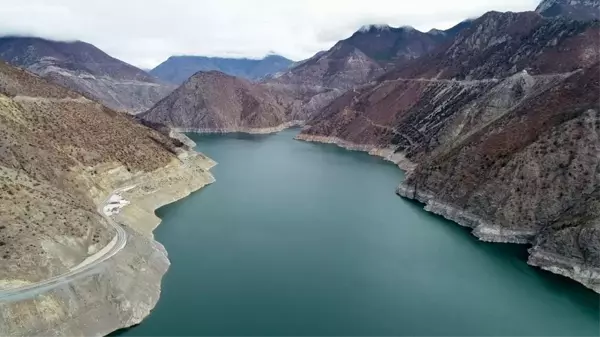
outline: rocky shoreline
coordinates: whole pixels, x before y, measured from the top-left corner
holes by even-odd
[[[509,230],[485,221],[478,217],[446,203],[441,202],[431,193],[420,191],[413,186],[409,186],[403,181],[397,188],[396,192],[399,196],[418,201],[425,204],[424,210],[439,215],[462,226],[474,229],[470,232],[480,240],[485,242],[529,244],[533,246],[529,249],[528,264],[556,274],[570,278],[582,284],[595,292],[600,293],[600,270],[576,262],[544,251],[535,245],[536,232],[530,232]]]
[[[188,133],[211,134],[241,133],[254,134],[267,134],[276,133],[284,130],[289,128],[301,126],[305,123],[302,121],[295,120],[281,124],[275,127],[259,128],[236,127],[215,129],[205,128],[179,128],[173,127],[172,129],[180,133]]]
[[[424,210],[441,216],[456,223],[461,226],[473,229],[472,234],[480,240],[485,242],[508,243],[526,244],[530,243],[536,233],[530,232],[521,232],[504,229],[487,222],[473,214],[464,211],[446,203],[440,201],[431,193],[420,191],[413,186],[408,186],[404,181],[396,188],[396,193],[400,196],[409,199],[415,200],[425,204]]]
[[[160,243],[154,240],[152,232],[161,221],[153,212],[158,208],[178,200],[215,181],[209,171],[216,163],[203,155],[192,150],[181,149],[176,160],[152,172],[131,173],[124,166],[112,165],[82,169],[75,173],[82,185],[87,187],[87,193],[98,204],[118,187],[136,186],[121,193],[122,197],[130,202],[119,213],[112,216],[113,220],[122,226],[127,233],[127,245],[113,257],[70,281],[48,289],[41,289],[35,296],[15,297],[0,303],[0,335],[23,336],[47,336],[52,335],[75,336],[92,336],[106,335],[114,331],[139,324],[150,312],[157,302],[161,291],[161,281],[170,264],[166,251]]]
[[[460,225],[472,229],[472,234],[478,239],[485,242],[524,244],[532,244],[537,233],[533,232],[509,230],[488,222],[470,213],[438,200],[433,194],[418,190],[413,186],[408,186],[404,181],[395,189],[398,195],[405,198],[418,201],[425,204],[424,210],[441,216]],[[547,253],[534,245],[529,250],[528,264],[572,279],[600,294],[600,270],[588,267],[562,257]],[[417,166],[400,153],[396,153],[394,148],[380,148],[372,145],[351,143],[340,138],[304,134],[300,133],[296,139],[305,141],[332,144],[348,150],[366,152],[373,156],[377,156],[394,163],[408,174]]]
[[[379,157],[385,160],[393,163],[406,172],[411,172],[416,165],[406,158],[402,152],[396,152],[396,148],[382,148],[371,145],[359,144],[349,142],[337,137],[332,137],[312,135],[300,133],[295,138],[295,139],[304,141],[328,144],[332,144],[347,150],[355,151],[366,152],[370,155]]]

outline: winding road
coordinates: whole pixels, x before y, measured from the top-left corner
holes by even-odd
[[[12,301],[26,299],[57,287],[80,277],[95,273],[95,269],[98,265],[112,257],[124,248],[127,242],[127,233],[121,226],[113,221],[111,217],[104,213],[104,208],[112,197],[136,186],[128,186],[115,190],[104,199],[97,208],[97,212],[116,230],[115,238],[107,245],[108,249],[104,248],[100,250],[95,254],[85,259],[83,263],[73,267],[67,272],[42,281],[15,288],[4,290],[0,290],[0,301]]]

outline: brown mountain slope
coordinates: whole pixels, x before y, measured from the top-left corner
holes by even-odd
[[[144,119],[152,122],[165,124],[182,130],[206,132],[221,132],[276,128],[289,121],[288,116],[291,111],[291,101],[286,96],[278,95],[266,86],[238,78],[215,71],[197,73],[167,97],[159,102],[150,110],[139,116]]]
[[[545,234],[555,221],[572,220],[572,227],[582,228],[597,223],[596,208],[597,162],[589,155],[598,151],[596,124],[598,120],[600,43],[598,22],[582,22],[543,18],[535,13],[498,13],[492,12],[475,21],[470,28],[462,32],[447,49],[414,61],[387,74],[375,83],[347,92],[316,115],[297,138],[308,140],[330,142],[383,155],[414,171],[400,191],[402,195],[428,202],[428,208],[467,226],[477,227],[474,233],[484,240],[520,242],[543,242],[548,255],[532,254],[531,263],[574,278],[600,292],[597,266],[600,260],[592,247],[600,247],[595,230],[582,232],[588,241],[583,245],[561,232],[555,236]],[[482,139],[477,148],[471,146],[474,137]],[[576,189],[587,191],[580,197],[572,192]],[[513,159],[510,169],[502,166]],[[541,243],[532,252],[540,252]]]
[[[162,83],[142,70],[112,57],[90,44],[81,41],[69,42],[52,41],[33,37],[1,37],[0,42],[0,58],[14,65],[25,68],[55,83],[81,93],[114,109],[135,113],[144,111],[173,90],[174,86]]]
[[[398,68],[386,74],[383,79],[410,78],[429,78],[466,80],[473,79],[504,78],[525,69],[532,74],[563,73],[593,64],[598,56],[599,21],[581,22],[560,18],[547,19],[534,12],[512,13],[489,12],[473,22],[471,26],[460,33],[450,47],[439,52],[419,59],[403,67]]]
[[[536,92],[557,81],[579,68],[589,66],[600,57],[600,44],[596,38],[600,33],[600,24],[596,22],[585,23],[560,19],[545,19],[534,13],[503,13],[491,12],[474,21],[471,27],[463,31],[447,49],[422,58],[387,73],[377,82],[348,92],[325,108],[311,120],[301,136],[335,137],[350,143],[365,144],[375,147],[401,147],[410,158],[424,149],[433,148],[450,137],[454,131],[439,132],[449,126],[451,120],[468,118],[473,122],[472,110],[478,110],[482,123],[496,117],[530,94]]]
[[[146,172],[155,170],[175,160],[180,143],[158,132],[136,123],[130,116],[110,110],[75,93],[54,85],[24,70],[12,67],[0,62],[0,179],[0,224],[0,280],[37,281],[64,271],[85,258],[91,248],[105,246],[115,233],[97,213],[95,205],[78,179],[80,171],[106,164],[124,166],[132,172]]]
[[[457,137],[455,142],[438,148],[422,160],[415,170],[399,188],[399,194],[428,203],[428,209],[474,229],[474,234],[484,240],[516,242],[534,242],[530,253],[530,263],[573,278],[595,290],[600,291],[600,220],[600,159],[597,154],[600,149],[600,68],[597,64],[572,75],[563,82],[537,95],[532,95],[512,109],[484,126]]]
[[[337,43],[330,50],[318,53],[314,57],[302,62],[291,69],[270,80],[270,82],[292,85],[305,85],[341,89],[345,90],[366,83],[382,74],[388,69],[405,63],[419,57],[452,40],[455,35],[470,25],[470,21],[466,21],[446,31],[433,30],[427,34],[410,27],[393,28],[388,26],[365,26],[348,38]]]

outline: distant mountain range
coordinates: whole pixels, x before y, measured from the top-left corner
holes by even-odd
[[[164,81],[180,85],[182,83],[194,74],[200,71],[210,71],[215,70],[220,71],[226,74],[251,80],[258,80],[270,74],[273,74],[287,69],[294,62],[286,58],[278,55],[269,55],[262,59],[254,59],[240,58],[242,59],[196,56],[173,56],[150,71],[150,74]]]
[[[93,45],[80,41],[69,42],[55,41],[32,37],[0,37],[0,58],[12,64],[26,69],[63,86],[81,93],[89,98],[96,100],[113,109],[135,113],[143,111],[149,108],[175,88],[171,85],[165,84],[142,70],[108,55]]]

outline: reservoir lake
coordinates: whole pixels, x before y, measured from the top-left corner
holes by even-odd
[[[155,309],[139,326],[115,333],[120,336],[249,336],[276,336],[507,335],[599,335],[600,323],[599,295],[575,282],[527,265],[527,246],[479,242],[467,229],[423,210],[423,205],[400,198],[393,192],[405,175],[395,165],[364,153],[348,151],[337,147],[294,140],[297,129],[270,135],[188,135],[198,144],[197,149],[219,163],[211,170],[217,181],[182,200],[159,209],[156,214],[164,220],[155,232],[155,238],[166,247],[172,264],[163,280],[161,297]]]

